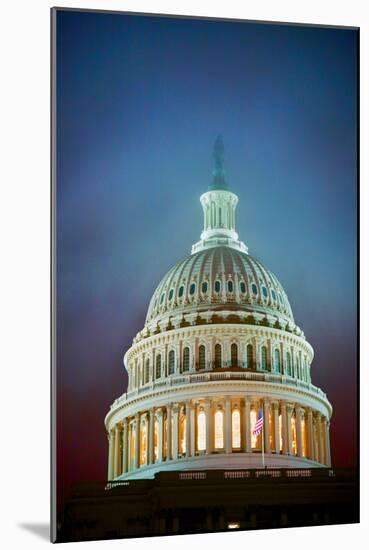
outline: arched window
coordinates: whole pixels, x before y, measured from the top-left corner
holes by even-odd
[[[233,292],[233,284],[232,280],[228,280],[227,284],[228,292],[231,293]]]
[[[246,294],[246,286],[244,281],[241,281],[240,284],[240,292],[244,294],[245,292]]]
[[[155,378],[157,379],[161,377],[161,356],[159,353],[156,357],[156,363]]]
[[[198,414],[197,421],[197,448],[200,452],[201,451],[206,449],[206,416],[204,411],[200,411]]]
[[[150,363],[149,359],[146,359],[145,368],[145,383],[147,384],[149,382],[150,368]]]
[[[189,371],[190,365],[190,351],[189,347],[185,347],[183,350],[183,372],[185,372]]]
[[[276,372],[280,373],[281,371],[280,352],[280,350],[279,349],[275,349],[274,354],[274,364],[275,372]]]
[[[216,280],[214,284],[214,291],[217,293],[219,293],[221,289],[221,282],[218,280]]]
[[[238,409],[234,409],[232,413],[232,448],[236,448],[237,449],[241,447],[241,434],[240,417],[240,413]]]
[[[252,283],[252,291],[255,296],[259,293],[258,292],[257,285],[254,283]]]
[[[254,427],[257,421],[257,411],[254,409],[250,411],[250,418],[251,438],[251,448],[254,449],[260,448],[261,444],[261,435],[258,436],[253,434],[254,430]]]
[[[202,284],[202,293],[205,294],[207,293],[208,288],[208,284],[205,280]]]
[[[291,356],[290,352],[287,352],[286,357],[286,365],[287,375],[291,376]]]
[[[261,367],[263,370],[267,370],[267,348],[264,346],[262,346],[261,351]]]
[[[170,375],[174,374],[175,370],[175,354],[174,350],[170,350],[169,353],[169,358],[168,356],[169,363],[168,374]]]
[[[231,349],[231,366],[233,367],[237,367],[238,365],[238,349],[237,344],[233,343],[232,342]]]
[[[194,294],[196,289],[196,285],[195,283],[191,283],[190,287],[189,294],[192,295]]]
[[[222,362],[222,349],[220,344],[218,342],[215,346],[215,368],[217,369],[221,368]]]
[[[200,345],[199,348],[199,369],[205,369],[205,347],[204,345]]]
[[[147,451],[146,447],[147,435],[147,428],[146,423],[142,424],[141,423],[140,432],[140,446],[139,450],[140,454],[140,459],[139,461],[141,466],[146,464],[147,460]]]
[[[184,286],[182,286],[184,285],[180,286],[178,293],[178,297],[181,298],[183,295],[184,290]]]
[[[302,417],[301,421],[301,425],[302,445],[302,453],[303,457],[306,457],[307,455],[307,439],[306,426],[305,419],[306,418]]]
[[[222,449],[224,446],[224,430],[223,432],[224,418],[222,410],[218,410],[215,414],[215,448],[218,449]]]
[[[133,470],[135,467],[135,458],[136,438],[136,432],[132,424],[130,429],[131,433],[130,442],[130,470]]]
[[[250,344],[248,344],[246,349],[247,353],[247,368],[253,368],[253,346]]]

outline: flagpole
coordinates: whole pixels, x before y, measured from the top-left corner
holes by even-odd
[[[262,420],[263,418],[262,426],[262,462],[263,470],[265,467],[264,450],[264,408],[262,405]]]

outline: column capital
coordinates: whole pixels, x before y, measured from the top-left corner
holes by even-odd
[[[279,408],[279,401],[277,400],[271,400],[270,403],[274,408],[278,408],[277,407]]]
[[[161,418],[163,414],[163,408],[161,407],[157,407],[155,411],[155,415],[159,418]]]
[[[176,414],[178,413],[180,408],[178,403],[172,403],[172,411],[175,415]]]

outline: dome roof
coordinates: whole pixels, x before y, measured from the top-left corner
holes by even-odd
[[[286,294],[275,275],[252,256],[228,246],[215,246],[195,253],[175,265],[163,278],[156,289],[149,304],[146,320],[146,324],[151,324],[163,317],[193,312],[230,310],[262,313],[284,318],[288,321],[294,322],[292,311]]]

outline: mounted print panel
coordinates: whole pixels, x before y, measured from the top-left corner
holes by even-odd
[[[53,264],[52,453],[52,541],[60,542],[359,522],[357,403],[358,379],[357,344],[358,28],[289,24],[54,8],[52,12]]]

